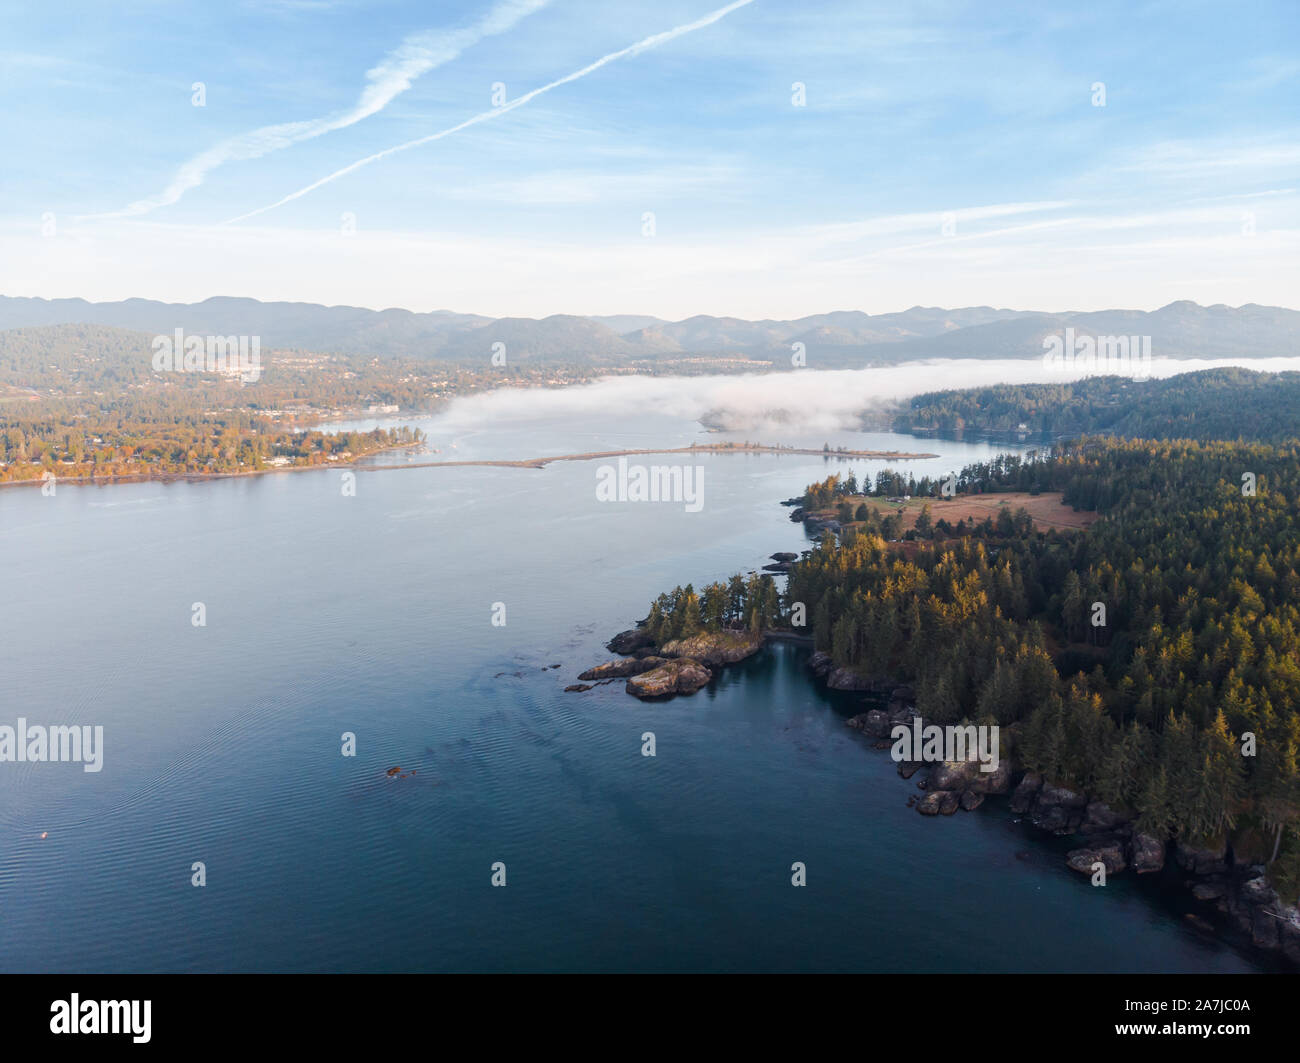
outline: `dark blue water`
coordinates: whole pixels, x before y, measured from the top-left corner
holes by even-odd
[[[986,971],[1247,971],[1259,961],[1190,931],[1150,887],[1122,875],[1096,890],[999,806],[935,821],[904,807],[913,786],[843,721],[856,704],[813,688],[796,647],[776,647],[691,697],[641,704],[613,684],[579,695],[562,691],[664,588],[761,566],[771,552],[804,546],[803,532],[776,503],[836,467],[815,456],[705,455],[705,508],[595,502],[595,463],[561,463],[542,470],[463,468],[359,473],[357,497],[343,497],[337,469],[214,482],[0,491],[2,722],[104,725],[104,770],[92,775],[71,764],[0,764],[0,968],[9,971],[759,970]],[[712,440],[685,418],[631,413],[491,422],[490,403],[468,424],[453,417],[427,423],[443,458],[506,457]],[[946,471],[994,451],[983,445],[818,432],[833,444],[943,451],[917,470]],[[808,887],[791,887],[792,862],[806,863]],[[505,862],[508,886],[491,887],[493,862]],[[655,732],[657,757],[640,756],[644,731]],[[342,733],[356,733],[357,756],[341,756]],[[192,603],[205,603],[207,627],[191,626]],[[191,886],[193,862],[206,864],[207,886]],[[506,603],[506,626],[491,625],[493,603]]]

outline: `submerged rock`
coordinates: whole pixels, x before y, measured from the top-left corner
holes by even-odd
[[[585,692],[595,688],[590,685],[580,683],[567,686],[564,689],[565,692]]]

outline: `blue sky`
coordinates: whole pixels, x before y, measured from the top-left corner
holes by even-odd
[[[215,294],[538,317],[555,312],[790,317],[844,308],[886,313],[913,305],[993,305],[1054,310],[1158,306],[1176,299],[1300,306],[1300,4],[1280,3],[888,3],[752,0],[720,15],[720,0],[481,0],[451,3],[291,1],[7,5],[0,15],[0,241],[0,294],[195,300]],[[614,54],[603,66],[518,104],[519,98]],[[348,169],[372,155],[442,132],[446,135]],[[622,57],[615,53],[674,28],[682,32]],[[204,83],[205,106],[193,106],[193,83]]]

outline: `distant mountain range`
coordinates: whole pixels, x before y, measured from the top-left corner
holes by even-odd
[[[426,313],[217,297],[193,304],[170,304],[140,299],[106,303],[0,296],[0,329],[76,324],[112,326],[154,334],[171,333],[178,327],[191,334],[260,336],[263,349],[292,349],[385,357],[411,357],[471,364],[489,360],[496,344],[503,343],[509,362],[552,362],[627,365],[716,357],[740,358],[787,367],[795,344],[803,344],[810,368],[849,368],[935,358],[1041,358],[1044,337],[1072,327],[1078,336],[1150,336],[1156,358],[1279,357],[1300,354],[1300,311],[1249,304],[1236,308],[1179,301],[1154,311],[1120,310],[1054,313],[975,307],[955,309],[915,307],[902,312],[872,316],[860,311],[839,311],[791,320],[757,320],[703,316],[672,322],[644,315],[582,316],[556,315],[540,319],[487,317],[443,311]]]

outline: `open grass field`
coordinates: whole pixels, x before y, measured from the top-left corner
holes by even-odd
[[[1076,511],[1063,501],[1059,492],[1031,495],[1024,492],[1008,492],[958,496],[951,499],[912,499],[903,503],[888,502],[884,499],[855,496],[847,499],[855,509],[863,502],[883,514],[898,512],[904,518],[904,531],[913,528],[923,506],[928,503],[933,521],[943,519],[955,526],[960,520],[981,522],[986,518],[996,519],[999,509],[1008,508],[1012,511],[1023,508],[1029,513],[1037,530],[1068,530],[1085,528],[1100,517],[1095,511]],[[825,515],[833,515],[833,510],[827,510]]]

